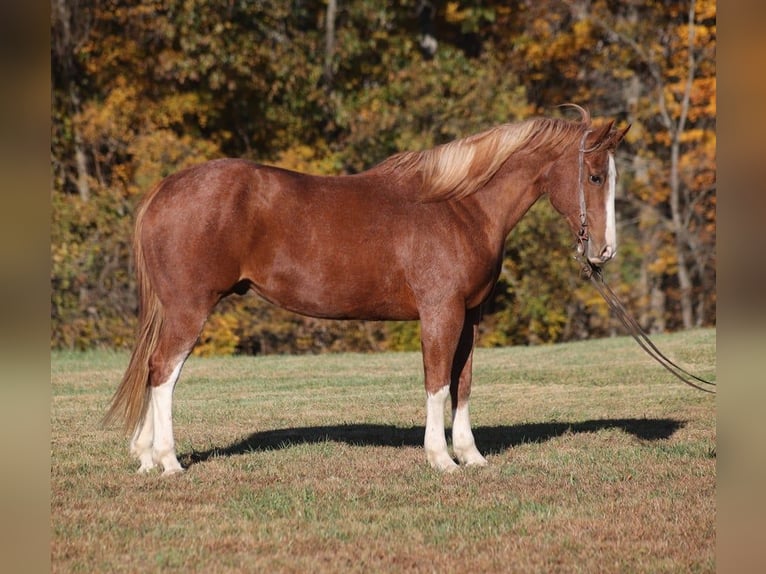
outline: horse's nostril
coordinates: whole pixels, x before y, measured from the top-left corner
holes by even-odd
[[[614,257],[615,253],[615,252],[611,246],[607,245],[608,246],[605,246],[600,255],[602,260],[606,261]]]

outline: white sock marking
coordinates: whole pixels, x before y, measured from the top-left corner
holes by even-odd
[[[424,443],[424,448],[428,461],[433,468],[443,471],[453,470],[457,466],[448,453],[445,434],[444,417],[444,412],[446,401],[449,395],[449,386],[445,385],[435,393],[427,393],[426,406],[426,425]]]
[[[143,420],[136,429],[131,440],[130,447],[130,452],[139,459],[140,463],[139,473],[148,472],[156,466],[152,456],[152,447],[154,431],[153,418],[153,409],[151,399]]]
[[[167,380],[160,385],[151,389],[151,410],[154,434],[152,444],[152,455],[154,462],[162,465],[165,474],[171,474],[183,470],[176,457],[174,446],[174,441],[172,419],[172,399],[173,391],[186,357],[185,354],[178,362]]]
[[[465,401],[462,405],[453,411],[453,423],[452,432],[453,448],[456,456],[461,463],[467,465],[484,465],[488,463],[479,452],[475,445],[475,441],[472,433],[470,421],[468,401]]]

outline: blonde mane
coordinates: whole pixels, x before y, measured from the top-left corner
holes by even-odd
[[[422,178],[418,199],[422,201],[433,201],[464,198],[480,189],[491,179],[510,156],[519,150],[534,151],[543,147],[555,150],[578,141],[584,131],[591,123],[586,111],[580,123],[561,119],[537,118],[517,123],[502,124],[480,133],[447,143],[428,150],[404,152],[395,155],[382,162],[379,167],[392,175],[396,174],[402,176],[419,172]]]

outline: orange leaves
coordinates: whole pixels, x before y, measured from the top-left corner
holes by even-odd
[[[717,112],[716,99],[716,91],[717,85],[716,76],[698,78],[694,81],[690,95],[691,99],[691,107],[689,111],[689,117],[690,121],[703,120],[707,118],[714,118]]]

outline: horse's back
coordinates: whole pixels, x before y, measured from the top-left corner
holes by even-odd
[[[223,296],[244,282],[267,299],[283,307],[309,315],[343,318],[415,318],[416,312],[403,264],[412,234],[407,231],[412,219],[403,203],[387,195],[380,182],[366,177],[325,177],[311,176],[237,159],[221,159],[194,166],[166,178],[154,194],[143,217],[142,240],[159,281],[168,282],[167,292],[180,283]]]

